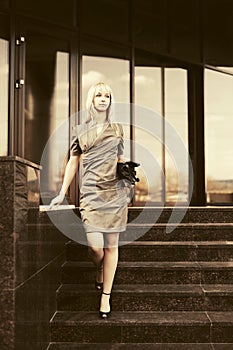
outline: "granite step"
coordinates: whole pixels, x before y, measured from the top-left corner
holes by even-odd
[[[200,224],[196,223],[180,223],[178,226],[173,224],[158,223],[153,225],[149,224],[144,224],[142,225],[129,223],[126,231],[120,234],[120,241],[126,241],[130,242],[135,240],[140,241],[165,241],[163,242],[177,241],[233,241],[233,223],[204,223]],[[49,223],[28,224],[25,232],[20,235],[19,240],[35,240],[35,234],[38,240],[43,240],[49,236],[50,241],[64,238],[66,230],[72,231],[74,236],[78,237],[79,241],[86,245],[86,235],[82,225],[73,225],[70,222],[69,226],[63,223],[56,227],[51,222]],[[167,233],[168,228],[171,232]]]
[[[166,223],[170,220],[171,223],[189,222],[192,223],[227,223],[233,222],[233,207],[231,206],[224,207],[220,206],[188,207],[183,207],[179,206],[180,207],[133,207],[129,208],[129,221],[131,222],[152,223],[156,222],[161,223]]]
[[[114,285],[112,295],[112,306],[114,311],[208,311],[233,311],[233,285],[177,285],[173,285],[169,284],[165,285],[148,285],[132,284],[130,285]],[[100,297],[98,292],[94,288],[94,284],[89,285],[69,284],[59,286],[57,293],[57,310],[62,311],[97,311],[99,306],[99,301]]]
[[[142,224],[147,223],[166,223],[170,220],[171,223],[189,222],[210,223],[233,223],[233,207],[229,206],[225,207],[221,206],[221,207],[212,206],[206,207],[160,207],[129,207],[129,213],[128,217],[130,222],[138,223]],[[69,209],[60,209],[48,212],[42,212],[34,208],[29,208],[28,213],[28,223],[46,223],[51,222],[51,218],[59,222],[69,222],[69,220],[73,221],[76,214],[80,218],[79,208]]]
[[[122,241],[119,252],[119,260],[122,261],[233,261],[233,241],[214,241],[208,242],[198,241],[194,242],[190,241],[173,241],[168,242],[150,241],[139,241],[128,244]],[[71,241],[66,244],[66,256],[68,261],[88,261],[87,251],[87,247],[76,243],[76,242]]]
[[[200,344],[194,343],[163,343],[165,344],[159,343],[117,343],[113,344],[105,343],[92,343],[88,344],[80,343],[51,343],[47,349],[48,350],[233,350],[233,343],[229,344],[222,344],[198,343]]]
[[[57,311],[51,320],[51,342],[90,343],[193,343],[233,343],[233,312],[121,312],[113,311],[111,317],[107,320],[102,320],[98,318],[98,313],[85,311],[77,312],[67,312]]]
[[[185,261],[181,262],[156,262],[152,261],[134,262],[130,261],[124,262],[120,261],[118,267],[115,280],[115,283],[120,284],[201,284],[233,284],[233,262],[191,262]],[[93,282],[95,278],[95,270],[91,262],[65,262],[62,267],[61,279],[61,283],[65,284],[78,283],[84,284]]]
[[[142,241],[207,241],[211,241],[226,240],[233,241],[233,223],[180,223],[177,225],[175,224],[157,223],[153,225],[149,224],[137,224],[129,223],[126,231],[120,234],[120,240],[129,242],[137,240]]]

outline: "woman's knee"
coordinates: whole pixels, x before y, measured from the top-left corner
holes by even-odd
[[[105,249],[105,254],[109,254],[114,255],[118,254],[118,246],[107,246]]]
[[[103,248],[91,246],[89,246],[88,249],[88,255],[91,257],[97,257],[102,258],[103,256],[103,252],[104,254]]]

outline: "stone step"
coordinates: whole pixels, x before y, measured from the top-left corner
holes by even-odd
[[[116,311],[208,311],[233,311],[233,285],[170,285],[148,285],[133,284],[129,285],[114,285],[112,295],[112,308]],[[98,311],[100,295],[94,288],[94,284],[90,285],[67,284],[59,287],[57,294],[57,310],[62,311]]]
[[[116,275],[115,283],[120,284],[201,284],[233,284],[233,262],[153,262],[148,261],[140,262],[121,262],[119,263]],[[80,283],[80,284],[93,283],[95,276],[95,270],[91,262],[65,262],[62,267],[61,283],[65,284]]]
[[[177,242],[139,241],[124,245],[122,240],[119,252],[119,260],[122,261],[233,261],[233,241],[216,241],[206,242],[198,241],[194,242],[190,241],[185,242],[179,241]],[[86,246],[71,241],[66,244],[66,256],[68,261],[87,261],[88,259]]]
[[[149,224],[140,225],[132,224],[128,224],[126,231],[120,234],[120,241],[129,241],[129,242],[137,240],[142,241],[198,241],[221,241],[225,240],[229,241],[233,241],[233,223],[214,223],[210,224],[206,223],[199,224],[195,223],[182,223],[177,226],[173,224],[167,225],[169,224],[160,223],[152,226]],[[26,231],[20,235],[19,240],[35,240],[35,234],[39,241],[40,240],[48,239],[52,240],[62,239],[61,236],[65,237],[64,233],[66,233],[67,225],[59,224],[58,228],[51,223],[40,223],[36,224],[28,224]],[[86,235],[81,224],[73,226],[70,223],[69,231],[73,231],[73,236],[78,238],[79,242],[86,244]],[[173,232],[166,233],[167,228]]]
[[[233,312],[119,312],[113,311],[111,317],[107,320],[102,320],[98,318],[98,313],[85,311],[79,312],[64,312],[60,311],[55,313],[51,321],[51,342],[106,343],[221,343],[233,343]]]
[[[225,207],[208,206],[210,207],[139,207],[129,207],[129,222],[144,224],[145,223],[167,223],[171,218],[171,223],[181,222],[218,223],[227,223],[233,222],[233,207],[229,206]],[[28,222],[31,223],[39,223],[37,222],[45,223],[51,222],[50,217],[58,222],[69,222],[69,220],[73,221],[73,214],[80,216],[79,210],[78,208],[72,209],[60,209],[47,212],[39,212],[38,209],[30,208],[28,211]]]
[[[233,350],[233,343],[229,344],[222,344],[198,343],[200,344],[194,343],[163,343],[165,344],[159,343],[117,343],[113,344],[107,343],[93,343],[87,344],[89,343],[50,343],[50,344],[47,350]]]
[[[151,227],[151,224],[144,224],[142,225],[129,223],[126,231],[120,234],[120,240],[129,242],[137,240],[150,241],[193,241],[228,240],[233,241],[233,223],[179,223],[178,225],[162,223],[157,223]]]
[[[182,222],[186,223],[190,222],[207,223],[222,223],[233,222],[233,207],[231,206],[224,207],[222,206],[217,207],[217,206],[191,207],[183,207],[178,207],[133,207],[129,208],[129,221],[137,223],[152,223],[156,222],[161,223],[166,223],[170,220],[171,223],[178,223]]]

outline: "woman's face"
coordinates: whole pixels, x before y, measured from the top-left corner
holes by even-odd
[[[101,90],[97,90],[95,94],[93,102],[95,109],[99,112],[106,112],[110,105],[111,97],[109,92]]]

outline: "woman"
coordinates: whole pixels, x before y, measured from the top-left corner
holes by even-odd
[[[59,195],[51,201],[50,207],[60,204],[63,200],[71,182],[78,170],[79,160],[82,159],[82,182],[80,190],[80,211],[83,224],[86,232],[89,256],[96,267],[96,277],[95,286],[97,290],[102,290],[99,313],[101,318],[108,318],[111,312],[110,301],[111,292],[118,261],[118,247],[119,233],[125,230],[127,221],[127,194],[124,187],[124,181],[120,181],[117,177],[117,163],[123,161],[123,130],[121,125],[111,121],[113,98],[111,87],[103,83],[98,83],[90,88],[88,93],[86,106],[88,113],[87,120],[83,124],[76,126],[76,137],[71,147],[71,156],[66,168],[63,184]]]

